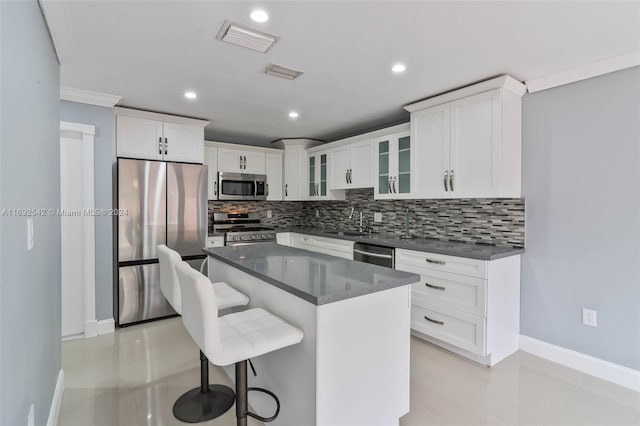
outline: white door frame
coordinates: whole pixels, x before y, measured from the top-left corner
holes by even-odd
[[[82,262],[83,267],[84,297],[84,337],[97,336],[97,324],[95,310],[95,217],[91,214],[81,214],[83,221],[84,250]],[[83,210],[95,210],[94,177],[94,158],[95,126],[60,121],[60,132],[72,132],[81,135],[83,146],[82,172],[83,176]]]

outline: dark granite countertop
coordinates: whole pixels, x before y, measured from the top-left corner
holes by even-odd
[[[333,231],[311,227],[298,227],[284,227],[276,228],[276,232],[291,232],[346,240],[377,245],[387,247],[404,249],[482,260],[494,260],[520,254],[524,252],[524,248],[512,248],[462,242],[456,242],[425,238],[416,238],[408,240],[403,240],[399,236],[387,234],[343,235],[338,234],[337,231]]]
[[[205,253],[218,260],[316,305],[326,304],[415,283],[419,281],[419,275],[300,249],[270,243],[240,246],[232,246],[202,249]]]

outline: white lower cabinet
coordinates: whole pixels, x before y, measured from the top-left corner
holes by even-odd
[[[292,233],[290,235],[290,246],[316,252],[343,258],[353,260],[353,247],[354,243],[351,241],[315,236]]]
[[[396,249],[396,269],[419,274],[422,280],[412,286],[412,303],[411,324],[412,334],[481,363],[491,366],[518,350],[520,291],[520,255],[489,261],[479,260],[400,249]]]
[[[276,236],[277,244],[288,246],[291,246],[291,233],[287,232],[280,232],[282,233],[277,233]]]

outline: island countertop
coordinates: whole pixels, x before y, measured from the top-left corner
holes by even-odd
[[[326,304],[415,283],[419,281],[419,275],[300,249],[276,244],[254,244],[242,246],[232,246],[203,249],[204,253],[213,258],[247,273],[289,293],[316,305]]]

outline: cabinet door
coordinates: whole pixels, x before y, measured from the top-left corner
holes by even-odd
[[[421,155],[418,162],[423,178],[417,191],[420,195],[430,198],[446,198],[450,196],[448,179],[449,169],[449,138],[450,104],[444,104],[413,113],[411,117],[411,135],[415,144],[421,147]]]
[[[203,128],[164,122],[163,125],[163,134],[165,145],[164,154],[164,160],[169,161],[199,163],[203,163],[204,132]]]
[[[299,201],[304,199],[303,196],[306,190],[306,186],[304,184],[304,174],[306,158],[305,151],[300,147],[293,147],[285,149],[284,157],[284,199],[291,201]]]
[[[460,198],[500,196],[501,166],[500,104],[500,90],[496,89],[451,103],[451,129],[450,148],[451,152],[450,169],[451,197]]]
[[[316,174],[317,188],[317,195],[320,197],[326,197],[328,193],[327,190],[327,185],[328,163],[327,165],[328,153],[322,153],[317,156],[318,160],[317,170]]]
[[[330,185],[329,189],[346,189],[350,187],[347,178],[347,172],[350,167],[350,148],[348,145],[336,148],[331,151],[331,166]]]
[[[391,138],[383,138],[375,142],[377,157],[376,161],[377,163],[377,173],[375,191],[375,196],[387,197],[391,196],[391,177],[393,173],[391,169],[393,164],[390,157],[392,152],[391,142]]]
[[[218,170],[222,172],[226,172],[243,173],[243,151],[241,150],[225,148],[218,148]]]
[[[283,198],[283,158],[282,154],[275,154],[269,153],[265,155],[265,170],[267,178],[267,200],[274,201],[281,201]]]
[[[351,147],[350,160],[350,167],[351,171],[350,176],[350,188],[370,188],[374,186],[373,177],[373,164],[374,159],[373,152],[373,141],[368,141],[366,142],[353,144]]]
[[[317,195],[316,180],[316,168],[317,170],[316,161],[316,155],[312,155],[308,156],[307,163],[307,174],[308,178],[307,185],[307,197],[312,198]]]
[[[163,129],[162,122],[153,120],[144,119],[121,116],[117,116],[116,123],[117,156],[141,159],[161,160],[163,157]]]
[[[397,139],[394,145],[397,150],[396,157],[390,157],[396,161],[396,172],[395,176],[392,176],[392,190],[397,194],[411,194],[413,182],[412,181],[412,155],[413,155],[410,135],[408,131],[397,135]]]
[[[204,147],[204,164],[208,166],[208,184],[207,197],[209,200],[213,200],[217,199],[217,183],[218,161],[218,149],[211,147]]]
[[[243,168],[242,172],[250,174],[265,174],[265,152],[244,151],[242,154],[244,158],[243,159]]]

